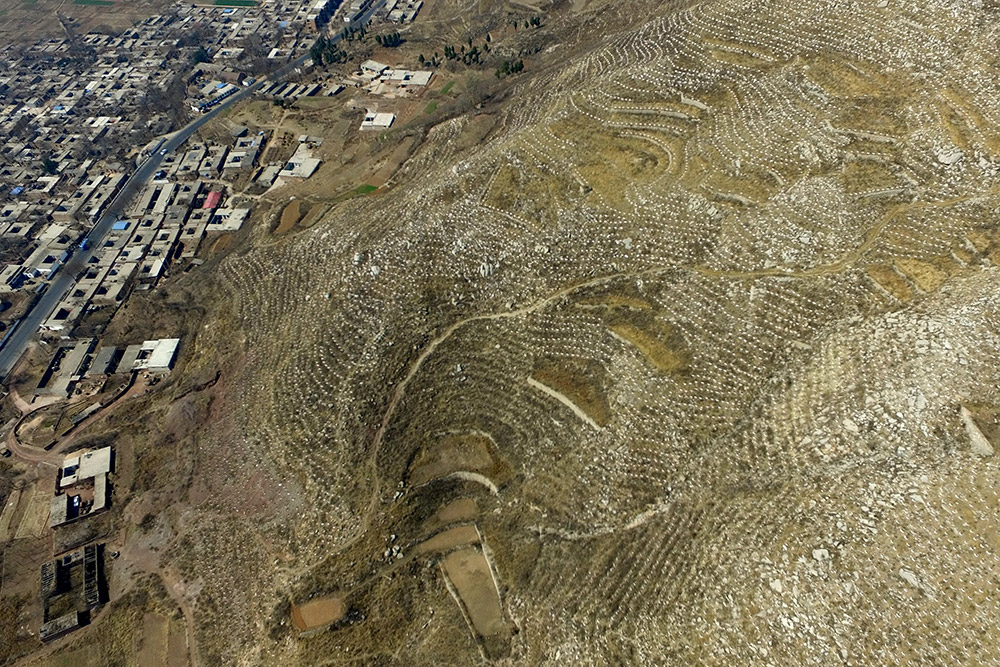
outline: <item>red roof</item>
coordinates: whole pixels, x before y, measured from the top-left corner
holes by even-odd
[[[217,191],[212,191],[207,195],[202,208],[207,209],[213,209],[217,207],[221,199],[222,193]]]

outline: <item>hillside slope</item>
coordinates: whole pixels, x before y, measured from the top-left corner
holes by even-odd
[[[384,195],[346,202],[315,227],[277,242],[264,238],[225,264],[226,300],[200,340],[203,355],[233,360],[214,426],[200,440],[199,506],[184,517],[189,534],[168,554],[195,592],[202,661],[466,665],[481,659],[521,664],[902,664],[941,657],[966,665],[996,660],[997,492],[992,422],[1000,397],[1000,287],[997,171],[1000,166],[995,11],[960,2],[880,3],[722,0],[640,14],[642,25],[591,44],[553,42],[503,101],[438,126]],[[333,627],[299,637],[289,607],[326,594],[338,598]],[[480,123],[493,124],[483,143],[461,150],[463,133],[481,133]],[[608,26],[607,10],[589,21]]]

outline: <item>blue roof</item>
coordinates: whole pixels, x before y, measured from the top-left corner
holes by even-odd
[[[118,221],[113,224],[112,229],[118,231],[126,230],[130,224],[126,221]]]
[[[22,186],[17,186],[12,189],[11,193],[14,195],[18,195],[22,193],[24,189]]]

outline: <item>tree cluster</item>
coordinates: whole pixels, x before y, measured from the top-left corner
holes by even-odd
[[[346,41],[350,42],[357,41],[364,41],[367,36],[367,32],[365,28],[354,28],[352,25],[344,29],[341,33],[341,38]]]
[[[210,62],[212,59],[209,53],[203,46],[199,46],[198,48],[192,56],[191,59],[192,64],[195,65],[202,63]]]
[[[484,53],[489,53],[490,49],[488,43],[484,43],[482,48],[473,44],[471,37],[468,41],[469,49],[463,44],[458,51],[451,45],[444,46],[444,57],[449,60],[462,61],[465,65],[482,64],[482,57]],[[435,59],[437,55],[435,52]]]
[[[337,43],[330,40],[324,36],[320,36],[310,49],[310,54],[315,64],[338,64],[347,62],[348,58],[347,52],[342,49],[338,48]]]
[[[523,60],[519,59],[515,61],[504,60],[499,68],[495,72],[496,77],[500,79],[519,73],[524,69]]]

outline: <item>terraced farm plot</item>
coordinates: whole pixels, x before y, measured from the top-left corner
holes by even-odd
[[[347,606],[342,596],[336,595],[331,595],[307,601],[299,605],[293,605],[291,613],[292,621],[297,629],[304,632],[319,629],[341,620],[347,611]]]
[[[509,630],[504,620],[500,597],[488,563],[483,553],[476,549],[469,548],[452,552],[443,559],[441,567],[454,589],[472,627],[479,636],[485,639],[505,638]]]
[[[443,508],[435,515],[435,519],[442,524],[473,519],[478,513],[478,508],[474,499],[468,498],[460,498],[450,502],[447,506]]]
[[[419,554],[439,552],[446,552],[456,547],[480,543],[480,537],[477,529],[472,525],[461,525],[441,532],[421,543],[415,549],[415,553]]]
[[[489,471],[495,464],[491,453],[492,443],[483,435],[473,434],[448,434],[427,444],[411,465],[410,483],[417,486],[458,471]]]
[[[28,500],[22,517],[15,534],[16,539],[35,537],[42,537],[48,528],[48,524],[51,496],[41,484],[36,484],[31,494],[27,496]]]
[[[611,410],[603,390],[603,371],[598,364],[564,363],[544,363],[537,365],[528,381],[531,386],[554,398],[568,407],[583,420],[599,429],[607,424],[610,418]]]
[[[4,500],[4,505],[0,517],[0,543],[4,543],[16,533],[18,525],[14,524],[15,514],[17,512],[22,493],[21,488],[14,488]]]
[[[306,202],[299,200],[293,200],[286,205],[282,211],[278,225],[275,229],[274,233],[278,235],[284,234],[292,230],[295,226],[310,211],[310,205]]]
[[[55,12],[75,21],[80,35],[92,30],[106,28],[123,31],[135,23],[158,14],[171,3],[159,0],[144,0],[140,2],[115,2],[111,0],[75,0],[71,3],[57,0],[13,0],[0,7],[0,32],[5,44],[28,44],[40,38],[61,38],[66,34]]]

